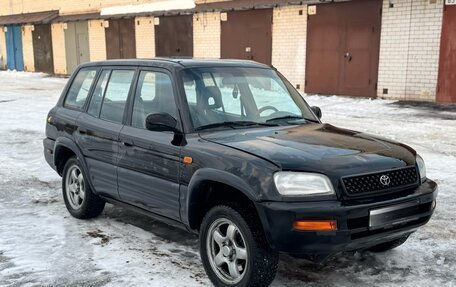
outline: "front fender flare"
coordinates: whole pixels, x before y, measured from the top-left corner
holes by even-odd
[[[205,181],[210,181],[227,185],[243,193],[247,197],[254,202],[259,199],[259,193],[255,191],[241,178],[229,172],[210,168],[202,168],[195,172],[190,181],[185,195],[181,195],[181,218],[184,223],[192,229],[196,229],[195,224],[196,226],[195,218],[197,201],[200,195],[201,190],[199,188],[201,183]]]

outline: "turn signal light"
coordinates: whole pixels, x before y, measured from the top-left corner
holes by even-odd
[[[298,220],[300,221],[295,221],[293,224],[293,228],[298,231],[336,231],[337,229],[337,221],[335,220]]]

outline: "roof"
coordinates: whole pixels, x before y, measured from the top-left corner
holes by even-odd
[[[16,14],[12,15],[0,16],[0,25],[23,24],[44,24],[48,23],[52,20],[57,17],[59,12],[56,10],[51,10],[53,11],[48,11],[32,13]]]
[[[100,19],[101,17],[99,12],[95,12],[95,13],[73,14],[69,15],[61,15],[54,19],[52,22],[69,22],[80,21],[89,20]]]
[[[92,62],[81,65],[84,67],[97,66],[126,66],[130,65],[135,66],[148,66],[171,67],[178,67],[182,68],[193,67],[219,67],[223,66],[232,67],[239,67],[262,68],[271,68],[267,65],[263,64],[257,62],[245,60],[227,59],[208,59],[186,58],[153,58],[149,59],[125,59],[111,60]]]

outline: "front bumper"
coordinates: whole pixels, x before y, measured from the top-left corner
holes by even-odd
[[[433,213],[438,190],[435,182],[427,180],[411,194],[407,196],[386,201],[356,205],[345,205],[339,201],[297,202],[263,202],[256,205],[269,243],[274,250],[298,256],[328,256],[339,252],[356,250],[368,248],[412,233],[419,227],[428,222]],[[337,220],[337,231],[311,232],[295,231],[292,223],[297,220]],[[370,228],[369,215],[371,210],[397,206],[403,204],[408,208],[387,215],[381,224]]]

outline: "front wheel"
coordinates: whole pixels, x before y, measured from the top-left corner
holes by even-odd
[[[232,208],[227,206],[216,206],[209,211],[203,220],[200,231],[200,249],[203,265],[210,279],[215,286],[269,286],[276,274],[278,263],[278,254],[270,248],[265,239],[265,237],[258,220],[254,215],[246,211],[240,213]]]
[[[66,206],[71,215],[80,219],[86,219],[98,216],[103,210],[106,202],[93,193],[87,181],[80,164],[76,158],[70,158],[65,165],[63,173],[62,182],[63,197]]]

